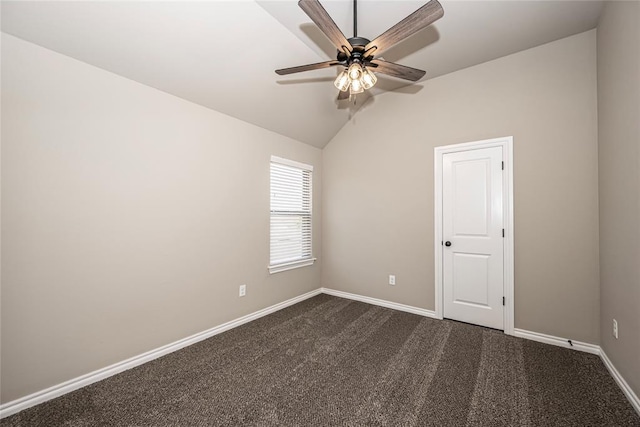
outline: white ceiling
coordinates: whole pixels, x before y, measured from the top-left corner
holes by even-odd
[[[334,48],[293,0],[269,1],[68,1],[2,1],[2,31],[120,75],[314,146],[323,147],[356,112],[368,97],[359,95],[356,103],[336,100],[337,91],[332,84],[337,72],[335,68],[314,71],[281,77],[275,74],[275,69],[328,60],[336,57]],[[443,18],[382,54],[386,60],[426,70],[425,80],[594,28],[602,7],[603,1],[523,1],[465,1],[441,0],[445,13]],[[358,35],[372,39],[426,2],[359,0],[358,5]],[[347,37],[353,36],[352,1],[320,0]],[[398,90],[410,97],[422,88],[421,82],[409,86],[404,81],[382,76],[370,94],[375,97],[387,90]]]

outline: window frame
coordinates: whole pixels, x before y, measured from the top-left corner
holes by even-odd
[[[272,155],[269,164],[269,180],[270,184],[269,195],[269,210],[270,214],[269,235],[269,262],[268,269],[270,274],[286,271],[312,265],[315,263],[316,259],[313,255],[313,166],[292,160]],[[283,212],[288,212],[285,210],[274,210],[271,204],[273,191],[272,166],[274,163],[308,172],[310,176],[309,207],[309,211],[308,215],[303,215],[309,218],[309,241],[310,251],[308,257],[282,262],[271,263],[272,255],[272,221],[274,214],[278,215],[279,211],[281,216]],[[288,211],[293,215],[301,215],[299,211]]]

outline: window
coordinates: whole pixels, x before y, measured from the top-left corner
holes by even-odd
[[[272,156],[270,170],[270,262],[269,269],[270,273],[274,273],[313,264],[315,260],[312,256],[312,166]]]

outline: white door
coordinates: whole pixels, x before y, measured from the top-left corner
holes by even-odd
[[[444,154],[442,167],[443,261],[444,317],[498,329],[504,329],[503,305],[504,288],[503,265],[504,244],[503,233],[503,165],[502,146]]]

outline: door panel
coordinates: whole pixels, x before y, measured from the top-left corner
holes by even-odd
[[[487,209],[487,187],[489,186],[486,179],[481,179],[488,175],[489,160],[485,160],[457,162],[453,164],[454,183],[453,195],[454,199],[453,212],[454,218],[453,223],[455,235],[480,236],[486,236],[488,233],[489,221]]]
[[[503,272],[503,242],[502,147],[495,147],[452,153],[443,155],[443,239],[451,244],[443,248],[444,317],[499,329],[504,329],[502,300],[504,283]]]
[[[452,270],[453,274],[452,282],[453,290],[453,301],[456,303],[470,304],[479,307],[489,307],[489,273],[488,275],[490,256],[480,254],[458,253],[453,252],[453,266]]]

